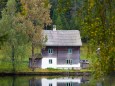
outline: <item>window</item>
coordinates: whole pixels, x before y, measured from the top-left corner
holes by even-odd
[[[68,54],[72,54],[72,49],[70,47],[68,50]]]
[[[73,86],[73,83],[72,82],[68,82],[67,84],[66,82],[66,86]]]
[[[68,64],[72,64],[72,59],[67,59],[66,62]]]
[[[49,59],[49,64],[52,64],[52,59]]]
[[[52,86],[52,83],[50,83],[49,86]]]
[[[48,49],[48,53],[51,54],[53,53],[53,49]]]

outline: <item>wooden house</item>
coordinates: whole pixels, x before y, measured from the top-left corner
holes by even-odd
[[[36,59],[40,61],[35,61],[40,63],[37,64],[36,62],[36,64],[38,65],[36,66],[44,69],[47,68],[52,68],[67,69],[80,69],[80,46],[82,46],[82,44],[79,30],[58,30],[55,29],[51,30],[44,30],[44,33],[47,37],[46,47],[43,49],[42,50],[42,58],[40,59]],[[31,65],[31,60],[30,63]]]

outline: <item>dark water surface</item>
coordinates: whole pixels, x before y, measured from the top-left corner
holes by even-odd
[[[81,76],[83,77],[73,76],[62,76],[64,77],[60,76],[0,76],[0,86],[115,86],[115,77],[113,76],[109,77],[105,77],[97,80],[95,78],[95,80],[91,77]]]

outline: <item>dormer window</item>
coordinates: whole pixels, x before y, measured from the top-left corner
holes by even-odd
[[[51,49],[48,49],[48,54],[53,54],[53,49],[49,48]]]
[[[68,54],[72,54],[72,49],[70,47],[68,50]]]

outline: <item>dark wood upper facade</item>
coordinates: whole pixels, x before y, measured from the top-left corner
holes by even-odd
[[[57,65],[58,65],[61,64],[59,65],[64,64],[75,64],[79,63],[80,59],[80,47],[78,46],[46,46],[46,48],[42,50],[42,54],[43,58],[57,58]]]

